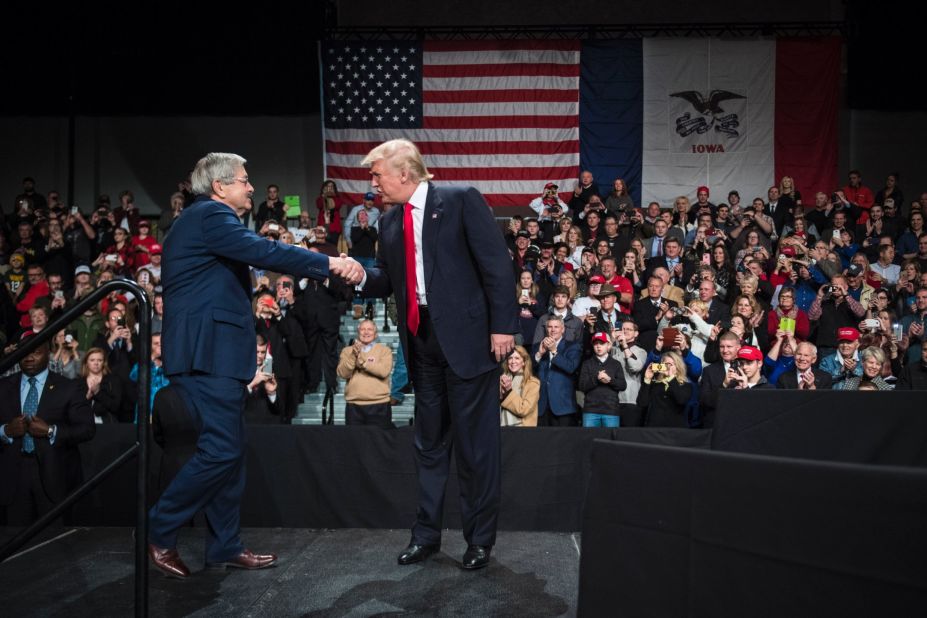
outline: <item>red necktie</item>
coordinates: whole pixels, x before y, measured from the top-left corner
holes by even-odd
[[[413,205],[406,202],[404,212],[404,221],[403,219],[406,265],[406,290],[407,312],[407,327],[414,337],[417,333],[420,319],[417,296],[416,255],[414,227],[412,215]]]

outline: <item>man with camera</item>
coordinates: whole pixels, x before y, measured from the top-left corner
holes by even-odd
[[[640,299],[635,303],[631,314],[640,331],[638,337],[641,347],[648,351],[653,349],[658,335],[657,331],[659,322],[667,315],[671,307],[677,307],[678,303],[662,297],[664,282],[660,277],[651,274],[647,286],[647,297]]]
[[[547,222],[557,221],[569,211],[569,206],[560,199],[557,192],[559,186],[552,182],[550,182],[545,185],[542,195],[534,199],[529,203],[529,207],[537,214],[537,220],[542,223]]]
[[[837,342],[836,335],[839,329],[849,327],[855,327],[864,316],[867,309],[848,293],[849,285],[847,279],[844,275],[835,275],[831,280],[830,284],[821,286],[814,301],[808,311],[809,320],[817,322],[818,330],[817,342],[819,356],[824,359],[836,351]]]
[[[742,346],[738,351],[722,383],[723,387],[729,389],[752,389],[756,388],[765,389],[775,388],[762,374],[763,356],[761,351],[753,346]]]
[[[273,372],[272,359],[268,354],[268,343],[263,335],[257,334],[256,339],[256,370],[254,378],[250,381],[246,388],[247,394],[244,410],[244,419],[247,424],[274,424],[280,422],[280,406],[278,406],[278,383]]]
[[[699,382],[699,407],[701,415],[701,427],[709,428],[713,427],[715,413],[718,403],[718,392],[725,386],[724,382],[727,378],[740,347],[740,337],[734,332],[728,331],[720,335],[718,346],[720,359],[704,368]]]

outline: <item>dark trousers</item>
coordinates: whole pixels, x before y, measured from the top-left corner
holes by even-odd
[[[5,507],[0,507],[6,513],[0,513],[0,524],[12,526],[28,526],[53,509],[55,504],[48,496],[45,491],[41,480],[38,462],[35,454],[29,454],[19,453],[20,461],[18,479],[8,479],[8,482],[17,482],[17,490],[12,503]],[[14,447],[20,449],[18,444]]]
[[[409,338],[412,376],[415,389],[415,447],[419,481],[419,502],[416,521],[412,529],[412,541],[419,544],[440,544],[446,482],[449,474],[451,451],[455,450],[460,492],[460,500],[464,537],[469,544],[493,545],[495,541],[501,490],[501,432],[499,422],[498,382],[500,370],[496,368],[472,379],[462,379],[450,368],[436,336],[427,309],[423,308],[418,334]]]
[[[346,403],[345,410],[345,425],[368,425],[381,427],[385,429],[393,428],[391,409],[389,402],[381,404],[374,404],[362,405]]]
[[[306,384],[308,392],[315,392],[324,377],[327,389],[334,389],[337,384],[337,378],[336,369],[338,353],[338,344],[339,334],[337,321],[324,326],[319,325],[306,335],[309,355],[304,359],[307,377]]]
[[[549,411],[539,418],[539,426],[554,427],[577,427],[581,425],[579,413],[562,415],[558,416]]]
[[[621,418],[621,427],[638,427],[643,426],[643,409],[635,404],[625,403],[619,403],[619,414]]]
[[[150,542],[162,548],[176,548],[178,531],[202,509],[207,518],[206,562],[224,562],[239,554],[243,548],[240,538],[240,505],[245,483],[245,461],[244,408],[246,389],[243,383],[233,378],[197,374],[170,376],[171,385],[178,390],[199,432],[196,453],[181,469],[150,511]]]

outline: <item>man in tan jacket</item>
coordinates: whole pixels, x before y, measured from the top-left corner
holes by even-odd
[[[376,325],[370,320],[363,320],[358,325],[358,335],[353,344],[344,348],[341,353],[337,369],[338,376],[346,380],[345,398],[346,402],[345,417],[347,425],[373,425],[392,429],[390,398],[390,377],[393,365],[393,352],[388,346],[375,342],[377,335]]]

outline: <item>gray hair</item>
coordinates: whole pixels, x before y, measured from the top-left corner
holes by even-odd
[[[816,357],[818,350],[816,345],[810,342],[806,341],[802,341],[797,344],[796,349],[804,347],[810,349],[811,353]]]
[[[411,141],[403,139],[394,139],[381,144],[369,152],[360,164],[368,166],[382,159],[393,169],[402,172],[407,172],[412,182],[419,182],[433,179],[433,175],[429,173],[419,150]]]
[[[224,184],[229,184],[234,182],[237,167],[244,165],[247,161],[241,156],[230,153],[210,153],[198,161],[191,175],[191,183],[193,192],[198,195],[202,194],[209,195],[213,194],[212,185],[213,181],[218,180]]]
[[[876,346],[870,346],[860,351],[860,357],[863,361],[871,359],[877,360],[880,364],[884,364],[886,360],[885,352],[880,348]]]

